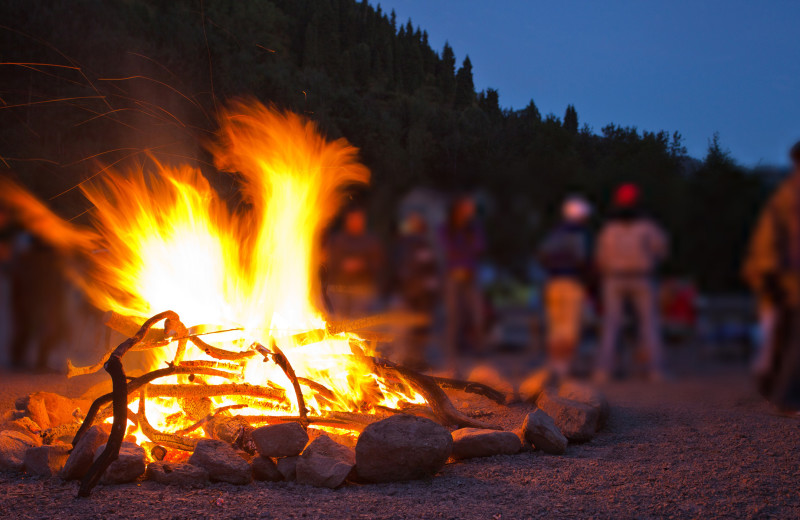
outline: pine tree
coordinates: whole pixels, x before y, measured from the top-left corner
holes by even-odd
[[[566,109],[563,122],[563,126],[569,133],[576,134],[578,130],[578,117],[577,112],[574,106],[570,104]]]
[[[445,42],[440,63],[438,68],[437,75],[438,83],[444,98],[448,103],[452,98],[455,87],[455,69],[456,59],[452,48],[447,41]]]
[[[458,109],[464,108],[471,105],[474,101],[475,93],[471,62],[468,55],[466,56],[461,66],[456,74],[454,100],[454,106]]]

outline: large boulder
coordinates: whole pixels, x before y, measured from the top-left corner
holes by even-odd
[[[24,462],[24,468],[27,474],[44,477],[51,477],[59,474],[68,459],[71,446],[64,444],[57,444],[55,445],[48,445],[29,448],[25,453]]]
[[[284,480],[283,475],[278,469],[275,462],[271,458],[260,456],[255,456],[251,464],[253,476],[255,480],[262,481],[278,482]]]
[[[410,480],[431,477],[443,467],[452,452],[453,438],[447,429],[429,419],[408,415],[396,415],[369,425],[359,436],[356,447],[356,472],[361,479],[371,482],[386,482]]]
[[[521,450],[522,444],[518,436],[512,432],[474,428],[462,428],[452,432],[453,443],[452,450],[452,456],[457,459],[466,459],[476,457],[482,457],[505,454],[515,454]]]
[[[586,404],[546,392],[543,392],[537,400],[537,406],[554,420],[555,424],[565,437],[574,442],[586,442],[592,439],[598,428],[599,413],[596,409]]]
[[[211,481],[226,482],[239,485],[249,484],[252,480],[252,471],[249,463],[228,444],[222,441],[209,439],[203,439],[198,442],[193,453],[188,462],[207,470]]]
[[[81,479],[86,473],[94,460],[94,454],[98,447],[106,443],[108,439],[108,434],[103,427],[96,425],[87,430],[76,445],[72,450],[67,460],[61,473],[61,477],[67,480]]]
[[[278,424],[265,426],[254,429],[250,434],[253,441],[259,454],[266,457],[285,457],[299,455],[308,442],[309,438],[307,432],[299,423],[291,423]]]
[[[533,445],[535,449],[539,449],[549,454],[562,454],[566,451],[568,440],[560,431],[552,418],[539,408],[533,412],[527,415],[524,421],[522,430],[525,440]]]
[[[101,478],[101,483],[106,484],[120,484],[132,482],[145,473],[146,467],[146,454],[143,448],[132,442],[122,442],[120,448],[118,456],[106,469]],[[95,460],[101,455],[107,445],[103,444],[95,450]]]
[[[209,478],[208,471],[201,467],[186,463],[179,463],[158,461],[150,463],[147,467],[146,475],[149,479],[166,485],[170,485],[186,487],[202,487],[208,482]]]
[[[23,470],[26,451],[30,448],[35,446],[34,442],[27,436],[20,432],[11,430],[0,432],[0,471],[19,471]]]
[[[610,405],[604,394],[598,389],[591,385],[572,380],[568,380],[561,384],[558,391],[559,396],[575,401],[586,404],[596,409],[598,413],[598,430],[605,426],[610,415]]]
[[[297,460],[296,469],[296,481],[301,484],[308,484],[319,487],[335,488],[343,484],[355,465],[355,454],[352,448],[337,443],[325,435],[321,435],[307,445]]]

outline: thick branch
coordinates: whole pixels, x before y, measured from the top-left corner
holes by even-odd
[[[431,377],[440,387],[463,391],[483,396],[497,403],[502,405],[506,404],[506,396],[502,392],[498,391],[493,388],[481,383],[441,377]]]
[[[186,437],[179,434],[164,433],[157,430],[150,424],[146,416],[145,409],[145,405],[147,398],[147,389],[148,385],[144,385],[140,392],[139,404],[137,416],[138,421],[143,433],[152,441],[167,447],[184,451],[193,451],[199,439]]]
[[[198,374],[222,377],[229,379],[238,379],[238,375],[212,369],[189,366],[172,366],[156,370],[141,376],[127,383],[127,394],[129,395],[148,383],[157,379],[171,375],[190,374]],[[102,414],[99,413],[102,406],[112,401],[114,392],[98,397],[91,405],[81,426],[72,441],[72,445],[76,446],[78,442],[83,435]]]
[[[276,387],[268,387],[252,385],[245,383],[234,384],[204,385],[171,384],[157,385],[150,385],[148,393],[151,397],[165,397],[196,398],[231,395],[251,396],[280,402],[286,399],[286,395],[284,390]]]
[[[253,357],[258,354],[252,350],[238,351],[229,351],[212,346],[195,336],[191,336],[189,339],[195,346],[206,353],[210,357],[220,360],[233,361],[245,359]]]
[[[370,358],[379,372],[388,373],[394,373],[404,380],[423,396],[444,425],[455,425],[461,427],[470,427],[490,429],[495,427],[464,415],[455,408],[447,396],[432,377],[417,372],[381,358]]]
[[[104,450],[91,466],[82,480],[78,496],[87,498],[109,465],[118,457],[119,451],[125,432],[127,420],[127,399],[128,385],[121,359],[131,348],[140,343],[152,326],[165,319],[173,323],[180,323],[178,315],[172,311],[165,311],[154,316],[145,322],[135,335],[121,343],[112,353],[109,359],[104,365],[112,380],[112,395],[114,418],[110,434]]]

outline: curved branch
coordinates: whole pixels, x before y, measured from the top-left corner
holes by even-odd
[[[128,411],[127,404],[128,385],[121,359],[131,348],[140,343],[152,326],[163,320],[167,320],[173,323],[180,323],[178,315],[172,311],[165,311],[150,318],[143,324],[137,333],[120,344],[112,353],[104,367],[111,377],[112,381],[112,397],[114,418],[110,434],[104,450],[95,460],[82,480],[78,493],[79,497],[87,497],[98,482],[104,472],[113,461],[117,459],[126,428]]]

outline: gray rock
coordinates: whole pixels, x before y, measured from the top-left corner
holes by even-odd
[[[250,434],[260,455],[267,457],[285,457],[297,455],[301,453],[308,442],[309,438],[307,433],[303,427],[297,423],[286,423],[280,424],[265,426],[254,429]]]
[[[308,484],[319,487],[335,488],[343,484],[355,465],[355,454],[353,449],[337,443],[323,434],[307,445],[296,462],[296,481],[301,484]]]
[[[604,394],[597,388],[588,384],[576,381],[568,380],[563,383],[559,388],[558,395],[571,400],[586,404],[596,409],[598,413],[598,430],[602,429],[605,425],[610,415],[610,405]]]
[[[203,487],[208,483],[209,479],[208,471],[201,467],[186,463],[174,463],[159,461],[148,464],[146,472],[146,476],[151,480],[167,485],[172,485],[186,487]]]
[[[518,453],[522,447],[522,443],[515,433],[506,431],[475,428],[462,428],[452,432],[453,443],[452,450],[452,456],[457,459],[463,459]]]
[[[254,479],[260,481],[265,481],[276,482],[284,480],[283,474],[278,469],[275,462],[271,458],[260,456],[255,456],[251,464]]]
[[[564,436],[572,442],[585,442],[592,439],[598,428],[598,411],[591,406],[546,392],[543,392],[537,400],[537,406],[554,420],[555,424]]]
[[[108,467],[103,474],[100,481],[104,484],[120,484],[132,482],[145,473],[146,467],[146,457],[145,450],[136,444],[131,442],[122,442],[120,448],[118,457]],[[103,444],[96,449],[94,459],[96,460],[104,450],[107,445]]]
[[[449,430],[428,419],[409,415],[396,415],[369,425],[359,436],[356,447],[356,471],[361,479],[371,482],[386,482],[410,480],[431,477],[443,467],[452,451],[453,440]]]
[[[249,484],[252,480],[252,471],[249,463],[243,458],[229,445],[223,441],[207,439],[202,439],[198,443],[188,462],[207,470],[211,481],[228,483],[240,485]]]
[[[565,453],[567,447],[568,441],[558,428],[552,418],[539,408],[525,418],[522,429],[525,440],[532,444],[537,449],[539,449],[549,454],[561,454]]]
[[[108,439],[108,434],[102,426],[96,425],[87,430],[78,443],[73,449],[61,473],[61,477],[66,480],[72,480],[82,478],[88,470],[94,459],[94,453],[99,446],[105,444]]]
[[[297,462],[299,458],[298,456],[292,456],[290,457],[285,457],[277,459],[276,466],[278,470],[286,481],[296,481],[296,470]]]
[[[24,467],[24,460],[27,449],[35,446],[33,441],[27,436],[21,432],[10,430],[0,432],[0,471],[22,471]]]
[[[29,448],[25,453],[24,462],[24,468],[27,473],[32,475],[44,477],[51,477],[59,474],[68,459],[71,446],[64,444],[58,444],[54,445],[48,445]]]

